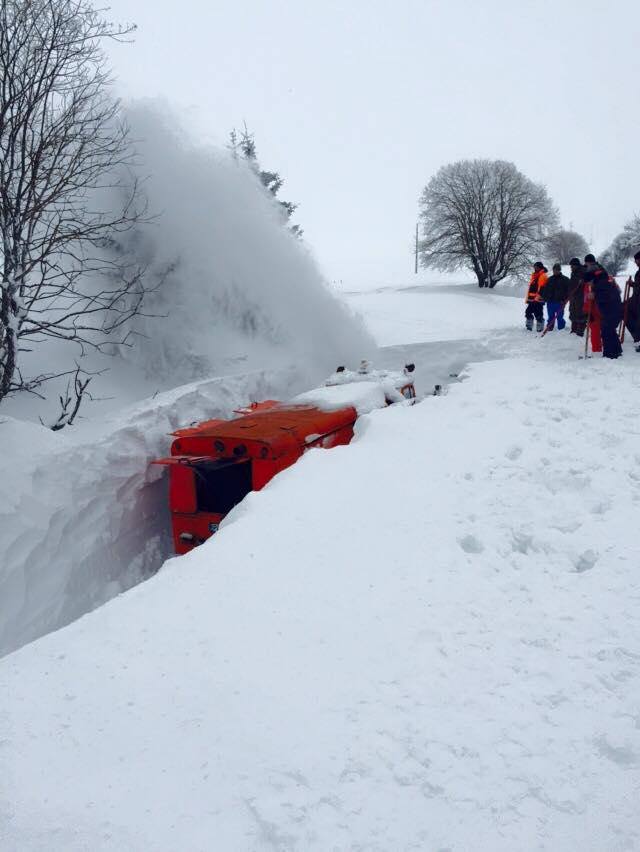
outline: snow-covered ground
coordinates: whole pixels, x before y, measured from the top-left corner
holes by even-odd
[[[380,346],[386,346],[480,338],[497,329],[512,328],[517,314],[516,301],[523,301],[519,293],[514,298],[512,288],[504,288],[491,291],[482,290],[475,285],[445,284],[435,282],[403,287],[386,287],[369,291],[360,291],[344,294],[352,308],[362,314]]]
[[[438,344],[408,330],[404,340],[396,336],[395,316],[440,322],[433,302],[444,294],[398,292],[377,335],[380,343],[399,343],[380,354],[437,353],[439,368],[477,346],[482,358],[441,396],[364,415],[351,446],[313,451],[231,512],[217,535],[187,557],[169,560],[157,575],[68,626],[0,660],[0,755],[0,848],[10,850],[423,850],[627,850],[640,848],[637,800],[640,783],[640,555],[634,515],[640,506],[640,357],[628,346],[622,361],[578,360],[581,344],[565,332],[539,338],[522,330],[522,301],[488,293],[481,296],[511,307],[481,343]],[[460,291],[456,305],[462,327],[480,329],[480,294]]]

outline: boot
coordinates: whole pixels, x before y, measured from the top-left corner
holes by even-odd
[[[533,319],[529,318],[527,318],[526,321],[526,329],[530,331],[533,329]]]
[[[544,321],[542,321],[538,320],[536,324],[536,331],[538,332],[542,332],[544,328]]]

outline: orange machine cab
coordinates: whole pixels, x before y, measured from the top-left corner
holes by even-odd
[[[169,458],[160,459],[156,463],[169,466],[169,498],[175,550],[179,554],[185,554],[215,533],[225,515],[251,491],[259,491],[278,473],[293,464],[306,450],[316,447],[328,448],[350,443],[357,414],[355,408],[347,407],[333,411],[322,411],[316,407],[266,401],[238,411],[239,416],[231,420],[212,420],[175,432]]]

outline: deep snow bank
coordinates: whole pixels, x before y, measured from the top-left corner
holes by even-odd
[[[304,384],[295,369],[273,373],[260,372],[243,376],[211,379],[178,388],[142,402],[110,418],[100,426],[87,425],[54,434],[40,426],[0,417],[0,443],[2,447],[2,475],[0,479],[0,655],[67,623],[151,575],[171,552],[170,527],[163,469],[148,464],[153,459],[168,453],[170,431],[194,421],[231,414],[232,410],[251,401],[280,395],[285,399]]]
[[[312,452],[235,510],[216,537],[187,557],[169,562],[158,575],[81,620],[1,661],[3,773],[4,848],[81,850],[266,849],[293,850],[364,849],[547,850],[558,852],[632,849],[638,846],[637,794],[640,784],[640,555],[634,518],[640,502],[637,462],[640,408],[636,362],[549,364],[530,358],[474,366],[469,380],[420,405],[375,412],[361,421],[357,440],[349,447]]]

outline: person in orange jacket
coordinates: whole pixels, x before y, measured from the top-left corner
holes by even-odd
[[[533,272],[531,276],[525,300],[526,304],[525,316],[526,326],[527,330],[532,330],[534,317],[536,321],[536,331],[541,332],[544,327],[544,319],[543,310],[544,300],[542,295],[542,291],[547,281],[547,270],[541,261],[537,261],[534,265]]]

